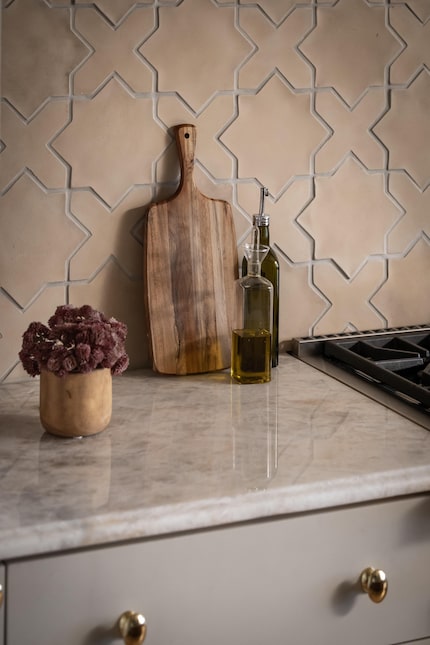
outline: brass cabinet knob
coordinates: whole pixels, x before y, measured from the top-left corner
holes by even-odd
[[[124,640],[125,645],[139,645],[144,642],[147,630],[146,621],[145,617],[141,614],[131,611],[124,611],[119,618],[118,623],[119,630],[121,635]]]
[[[373,602],[378,603],[384,599],[387,593],[388,587],[388,581],[385,572],[380,569],[375,569],[371,567],[368,567],[361,572],[360,579],[361,585],[363,592],[367,593],[369,597]]]

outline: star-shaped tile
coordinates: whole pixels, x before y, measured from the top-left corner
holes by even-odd
[[[154,16],[153,12],[145,8],[133,11],[115,30],[98,12],[90,8],[86,9],[82,8],[76,12],[75,25],[78,32],[84,37],[94,50],[93,54],[87,60],[76,72],[74,76],[74,86],[76,94],[92,94],[102,82],[115,72],[129,85],[134,92],[150,92],[152,88],[152,72],[135,50],[154,27]]]
[[[135,227],[143,216],[145,207],[151,200],[151,193],[149,188],[134,189],[112,212],[89,191],[77,191],[72,193],[71,204],[71,213],[92,233],[70,261],[70,279],[75,280],[89,279],[112,255],[130,278],[141,278],[142,270],[142,246],[132,234]]]
[[[251,46],[235,26],[234,13],[235,9],[231,7],[217,7],[211,2],[201,2],[201,0],[188,0],[175,7],[163,6],[159,8],[159,27],[155,32],[142,46],[139,51],[158,71],[158,91],[163,92],[178,92],[194,111],[198,112],[217,91],[232,91],[235,70],[251,50]]]
[[[274,23],[279,25],[283,19],[296,5],[296,0],[282,0],[282,3],[278,0],[259,0],[258,5],[270,18]],[[312,0],[301,0],[300,5],[310,4]],[[245,4],[246,0],[240,0],[240,4]]]
[[[421,237],[407,255],[402,258],[389,259],[387,279],[373,298],[371,302],[386,317],[388,327],[414,325],[427,323],[430,319],[430,300],[423,292],[423,282],[417,278],[421,276],[428,276],[430,272],[430,244],[427,238]]]
[[[66,261],[85,236],[65,213],[65,195],[57,193],[47,193],[31,178],[25,173],[2,198],[0,214],[0,273],[3,287],[20,305],[25,306],[36,293],[47,283],[63,282],[66,278],[65,269]],[[31,219],[27,216],[31,212]]]
[[[367,262],[364,266],[352,280],[347,279],[330,263],[319,263],[314,266],[314,283],[330,301],[331,305],[324,315],[314,327],[314,334],[340,333],[347,330],[362,330],[375,329],[383,326],[384,320],[368,302],[371,297],[384,280],[384,261],[379,261]]]
[[[430,72],[424,68],[411,84],[406,88],[393,89],[391,93],[391,107],[374,128],[374,131],[390,151],[389,162],[391,169],[405,169],[423,189],[430,181],[430,155],[428,149],[428,142],[430,142]]]
[[[428,0],[407,0],[406,4],[411,10],[423,23],[427,21],[430,17],[430,4]],[[405,2],[405,0],[391,0],[391,4],[394,5],[398,4],[403,5]]]
[[[413,181],[411,181],[406,173],[391,173],[389,180],[389,190],[404,210],[403,214],[391,231],[388,237],[388,253],[404,253],[407,248],[424,232],[430,240],[430,221],[429,217],[430,209],[430,186],[424,191],[419,190]]]
[[[384,149],[379,141],[369,130],[369,124],[374,122],[384,111],[386,104],[385,92],[381,90],[372,90],[367,92],[358,104],[352,110],[341,100],[335,92],[319,92],[316,96],[316,110],[333,130],[332,135],[316,154],[315,159],[315,169],[317,173],[332,171],[348,153],[352,151],[368,169],[384,167]]]
[[[69,288],[70,301],[78,307],[90,302],[95,309],[105,312],[107,316],[112,316],[126,323],[128,330],[126,346],[130,359],[130,368],[136,368],[145,366],[149,367],[149,357],[148,332],[146,324],[144,308],[143,287],[142,280],[130,279],[115,260],[112,258],[101,267],[99,272],[86,283],[80,281],[72,282]]]
[[[238,173],[240,178],[255,177],[262,185],[267,186],[271,195],[277,195],[286,184],[296,175],[305,175],[309,173],[310,157],[325,137],[325,129],[311,112],[309,95],[294,92],[275,74],[256,95],[244,95],[239,97],[239,116],[222,135],[221,140],[238,159]]]
[[[22,336],[32,321],[46,322],[59,304],[65,303],[66,291],[65,286],[51,286],[44,288],[40,294],[28,308],[22,309],[18,307],[0,291],[0,309],[2,313],[0,320],[0,371],[0,381],[6,376],[5,383],[9,380],[6,375],[10,375],[11,382],[30,378],[24,370],[19,359],[18,354],[22,345]]]
[[[70,8],[51,9],[45,3],[32,0],[16,0],[2,11],[2,93],[22,115],[28,118],[49,96],[67,96],[69,91],[69,75],[88,53],[88,49],[73,32],[70,27]]]
[[[387,28],[385,22],[385,8],[380,5],[370,6],[362,0],[341,0],[333,6],[318,5],[318,20],[315,28],[299,47],[315,66],[317,87],[334,87],[351,106],[370,85],[383,85],[385,67],[401,49],[401,45]]]
[[[311,68],[302,56],[296,49],[297,45],[311,28],[312,24],[312,13],[309,9],[294,11],[278,28],[263,14],[254,8],[243,8],[240,12],[240,25],[256,45],[256,50],[239,71],[239,88],[257,88],[276,68],[286,77],[293,87],[311,87]]]
[[[96,0],[94,3],[98,8],[113,24],[117,24],[131,8],[135,7],[137,3],[136,0]],[[145,3],[146,4],[151,4],[153,0],[139,0],[139,4]],[[76,4],[88,4],[87,0],[75,0]]]
[[[275,203],[269,195],[266,199],[265,211],[270,217],[270,235],[271,241],[276,241],[276,245],[291,262],[304,262],[312,260],[312,250],[310,238],[296,222],[297,216],[312,199],[312,181],[308,178],[302,178],[292,182]],[[260,197],[260,187],[256,184],[245,183],[237,185],[238,202],[241,208],[251,215],[258,212]],[[249,220],[246,232],[248,238],[251,230],[251,220]]]
[[[326,301],[321,293],[312,285],[311,270],[310,266],[285,263],[281,261],[280,294],[280,338],[289,339],[302,336],[311,335],[313,326],[327,307]]]
[[[170,129],[173,135],[173,127],[182,123],[194,124],[197,129],[196,154],[196,162],[204,166],[213,177],[218,179],[223,178],[229,179],[232,175],[233,170],[232,156],[220,143],[215,134],[222,130],[225,124],[233,118],[235,110],[234,101],[231,96],[220,95],[215,98],[206,108],[203,112],[196,116],[187,108],[186,104],[176,96],[160,96],[158,103],[158,115],[162,122]],[[170,152],[172,160],[178,170],[178,152],[175,144]],[[172,180],[173,168],[163,175],[163,180]]]
[[[68,105],[67,101],[50,101],[45,106],[31,121],[26,121],[6,103],[2,105],[2,135],[6,146],[1,156],[0,173],[0,189],[4,189],[8,184],[27,168],[31,170],[47,188],[66,187],[66,168],[50,149],[48,143],[69,121]]]
[[[52,145],[72,167],[71,182],[73,188],[91,186],[99,196],[111,206],[118,202],[130,187],[136,184],[149,183],[153,182],[152,167],[153,160],[159,157],[166,145],[167,136],[153,118],[151,99],[142,98],[136,99],[130,95],[116,79],[112,79],[91,101],[75,101],[72,122],[54,141]]]
[[[430,20],[424,24],[410,11],[404,6],[399,6],[390,10],[390,24],[394,28],[405,43],[405,47],[399,56],[393,63],[390,68],[390,82],[394,84],[407,83],[413,74],[424,65],[430,70]],[[430,6],[429,1],[426,5]]]
[[[354,275],[369,255],[385,253],[384,242],[386,233],[399,216],[399,210],[385,193],[382,174],[367,174],[362,166],[354,158],[349,157],[332,177],[315,177],[315,198],[297,220],[315,240],[315,259],[333,259],[349,278]]]

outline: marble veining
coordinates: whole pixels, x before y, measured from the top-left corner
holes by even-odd
[[[194,529],[388,498],[430,491],[430,432],[292,357],[284,355],[269,384],[242,386],[232,382],[227,372],[181,377],[162,376],[147,370],[131,371],[114,379],[113,419],[108,429],[98,435],[81,439],[60,439],[44,433],[38,418],[38,380],[0,386],[0,560]]]

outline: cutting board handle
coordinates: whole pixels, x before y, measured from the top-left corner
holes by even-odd
[[[178,192],[194,188],[194,183],[193,176],[195,153],[196,141],[196,128],[194,125],[186,124],[175,126],[175,134],[178,150],[181,169],[181,178]]]

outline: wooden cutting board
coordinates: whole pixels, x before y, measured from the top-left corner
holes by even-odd
[[[151,343],[153,368],[160,373],[181,375],[221,370],[230,366],[231,356],[231,317],[233,302],[234,283],[238,276],[237,242],[231,207],[228,202],[207,197],[196,187],[193,176],[196,139],[196,128],[192,125],[181,125],[174,128],[181,167],[181,180],[177,191],[171,198],[151,205],[147,217],[145,234],[144,267],[148,320]]]

